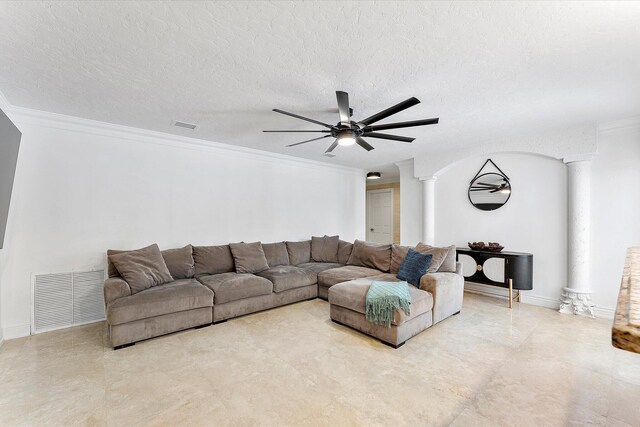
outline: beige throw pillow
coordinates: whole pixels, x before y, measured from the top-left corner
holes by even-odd
[[[164,283],[170,282],[174,280],[169,271],[157,244],[153,244],[149,246],[141,249],[114,254],[109,255],[109,260],[113,263],[119,274],[129,285],[133,294]]]
[[[378,269],[383,272],[389,272],[391,260],[391,244],[379,244],[357,240],[356,240],[350,257],[347,264]]]
[[[409,246],[403,246],[396,244],[392,244],[392,246],[390,272],[394,274],[398,273],[403,262],[408,252],[411,247]]]
[[[448,247],[437,247],[426,245],[421,242],[416,245],[416,250],[422,253],[427,253],[432,254],[432,260],[429,268],[427,271],[428,273],[441,272],[455,272],[455,264],[456,248],[454,244]]]
[[[267,270],[269,268],[261,242],[254,242],[252,243],[233,243],[229,244],[230,249],[234,259],[236,273],[256,273]]]

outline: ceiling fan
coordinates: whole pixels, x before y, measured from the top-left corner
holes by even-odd
[[[313,123],[328,128],[323,130],[266,130],[262,132],[303,132],[326,133],[326,135],[296,143],[286,146],[291,147],[326,138],[332,137],[336,139],[324,153],[331,153],[338,145],[345,146],[356,144],[368,151],[375,149],[363,137],[383,139],[411,143],[415,138],[379,133],[377,131],[438,124],[439,118],[375,125],[372,124],[415,105],[421,102],[417,98],[413,97],[360,121],[356,122],[351,120],[352,110],[349,106],[348,92],[336,91],[340,120],[335,126],[279,109],[272,109],[275,112]]]

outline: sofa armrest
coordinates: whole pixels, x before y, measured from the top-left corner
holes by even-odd
[[[433,311],[433,325],[448,317],[459,312],[462,306],[464,287],[464,277],[460,274],[449,272],[441,272],[439,273],[430,273],[423,275],[420,281],[420,289],[428,292],[432,294],[434,302]]]
[[[104,283],[103,289],[104,295],[105,307],[109,305],[112,302],[120,298],[131,295],[131,290],[127,282],[123,279],[119,277],[113,277],[107,279]]]

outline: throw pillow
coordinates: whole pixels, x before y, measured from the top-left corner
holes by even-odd
[[[193,254],[195,265],[195,275],[197,276],[218,274],[232,272],[235,270],[234,260],[229,245],[220,245],[218,246],[193,246]]]
[[[170,273],[159,249],[156,243],[144,248],[110,255],[109,258],[122,278],[128,283],[132,294],[136,293],[161,284],[173,281],[173,278]]]
[[[428,270],[429,273],[437,272],[440,267],[444,261],[448,253],[449,248],[443,248],[426,245],[420,242],[415,248],[419,252],[428,254],[432,254],[432,259],[431,264]]]
[[[347,263],[352,252],[353,247],[353,243],[347,242],[348,241],[339,240],[338,247],[338,263],[343,264],[347,264]]]
[[[311,240],[299,242],[291,242],[287,241],[286,244],[290,265],[296,266],[297,265],[310,262],[311,250]]]
[[[171,275],[175,279],[186,279],[194,277],[195,268],[193,256],[193,249],[191,245],[187,245],[182,248],[170,249],[162,251],[161,253],[167,267]]]
[[[423,253],[431,253],[433,257],[428,273],[439,272],[455,272],[455,262],[456,248],[454,244],[448,247],[437,247],[426,245],[422,243],[418,243],[416,246],[416,250]]]
[[[395,244],[392,244],[392,249],[390,269],[390,273],[397,274],[403,261],[406,256],[410,246],[403,246]]]
[[[396,277],[401,280],[406,281],[416,287],[420,288],[420,280],[423,275],[426,274],[432,260],[432,254],[427,254],[421,253],[410,247],[404,259]]]
[[[374,268],[384,272],[389,272],[391,259],[391,244],[379,244],[357,240],[356,239],[352,252],[346,265],[353,265]]]
[[[329,236],[325,235],[324,237],[318,237],[312,236],[311,243],[311,258],[316,262],[329,262],[334,263],[338,262],[339,236]]]
[[[229,245],[235,264],[235,269],[237,273],[256,273],[267,270],[269,268],[261,242],[255,242],[251,243],[233,243]]]
[[[278,243],[262,244],[263,250],[268,263],[269,267],[272,267],[282,265],[289,265],[289,258],[285,242],[276,242]]]

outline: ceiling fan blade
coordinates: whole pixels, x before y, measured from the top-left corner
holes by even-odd
[[[475,187],[472,187],[471,186],[470,191],[488,191],[491,189],[489,188],[480,187],[482,188]]]
[[[314,141],[317,140],[326,138],[332,136],[330,135],[326,135],[320,137],[311,139],[296,143],[285,146],[287,147],[291,147]]]
[[[302,116],[292,113],[288,112],[278,109],[273,109],[272,111],[282,114],[286,115],[303,120],[323,126],[331,129],[334,126],[321,122],[317,121],[313,119]]]
[[[328,130],[263,130],[263,132],[270,133],[279,132],[277,133],[282,133],[286,132],[289,133],[293,132],[314,133],[329,133],[332,131]]]
[[[497,188],[491,191],[490,192],[490,193],[494,193],[502,190],[501,188]]]
[[[411,107],[421,102],[416,97],[412,97],[391,107],[365,119],[358,122],[361,127],[367,126],[378,121]]]
[[[338,141],[337,138],[325,152],[325,154],[328,153],[332,152],[338,145]]]
[[[367,132],[369,133],[365,133],[361,136],[367,137],[371,137],[380,139],[384,139],[398,141],[411,143],[416,139],[414,138],[395,135],[384,134],[372,132]]]
[[[374,147],[373,147],[369,144],[362,138],[358,136],[356,136],[356,143],[361,147],[368,151],[370,151],[374,149]]]
[[[341,124],[346,125],[351,128],[350,110],[349,103],[348,93],[341,91],[336,91],[336,94],[340,119]]]
[[[367,132],[383,130],[392,129],[404,128],[409,127],[422,126],[436,124],[439,122],[439,118],[434,118],[430,119],[426,119],[413,121],[393,123],[386,124],[380,125],[369,126],[365,127],[364,131]]]
[[[498,184],[494,184],[486,183],[479,182],[474,184],[475,185],[481,185],[485,186],[492,187],[496,188],[502,186]]]

